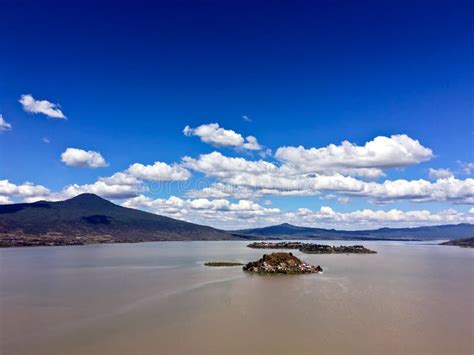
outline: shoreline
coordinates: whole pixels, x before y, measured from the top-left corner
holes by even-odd
[[[249,242],[249,240],[243,239],[221,239],[209,240],[205,239],[201,240],[162,240],[140,241],[117,241],[90,243],[87,242],[83,243],[46,244],[30,245],[0,245],[0,249],[27,248],[43,248],[66,247],[77,247],[99,245],[116,245],[133,244],[156,243],[181,242],[183,243],[198,242]],[[341,239],[281,239],[275,240],[259,239],[252,242],[287,242],[298,241],[303,243],[314,244],[318,241],[333,242],[344,242],[359,241],[361,240]],[[422,243],[422,245],[442,245],[439,243],[448,242],[450,239],[423,240],[387,239],[366,239],[367,242],[399,242]],[[447,246],[453,246],[452,244]]]

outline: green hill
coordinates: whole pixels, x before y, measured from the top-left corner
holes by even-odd
[[[210,227],[199,225],[116,205],[93,194],[82,194],[71,199],[58,202],[41,202],[5,205],[0,205],[0,242],[2,246],[25,245],[49,245],[78,244],[104,242],[131,242],[177,240],[216,240],[237,239],[232,234]]]

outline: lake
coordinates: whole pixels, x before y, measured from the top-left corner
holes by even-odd
[[[115,354],[283,354],[474,354],[474,250],[416,242],[363,242],[366,246],[379,252],[375,255],[309,255],[293,250],[294,254],[304,260],[323,267],[324,274],[262,276],[244,273],[240,267],[213,268],[202,265],[207,261],[236,261],[245,262],[259,259],[266,251],[247,248],[245,242],[166,242],[129,244],[0,249],[0,337],[2,355],[19,354]],[[362,244],[336,241],[323,244]]]

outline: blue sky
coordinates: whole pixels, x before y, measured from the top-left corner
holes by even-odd
[[[66,198],[81,192],[94,192],[125,205],[224,228],[287,222],[330,227],[355,228],[469,222],[473,218],[474,184],[472,179],[474,92],[474,5],[472,1],[368,1],[356,2],[334,1],[245,1],[103,2],[83,1],[79,4],[48,1],[1,1],[0,42],[0,128],[0,203]],[[58,105],[66,119],[48,116],[39,99]],[[226,185],[226,197],[212,192],[189,193],[217,183]],[[345,140],[353,144],[347,153],[324,150],[331,144],[338,146]],[[284,147],[305,147],[304,151],[284,161]],[[222,154],[206,156],[217,166],[196,167],[201,157],[215,152]],[[255,137],[261,149],[244,149],[247,135]],[[102,156],[105,163],[93,166],[90,150]],[[32,103],[25,106],[19,102],[22,95],[31,95]],[[361,176],[361,169],[373,169],[379,176]],[[253,160],[264,171],[245,170]],[[121,181],[103,180],[122,172]],[[229,140],[224,144],[215,140],[220,135]],[[377,137],[387,138],[366,148]],[[183,135],[184,126],[189,126],[192,133]],[[296,180],[305,186],[286,186]],[[345,187],[332,186],[340,178]],[[71,151],[62,158],[69,147],[86,151]],[[129,169],[135,163],[142,165],[141,169]],[[220,126],[208,132],[213,122]],[[225,164],[239,168],[225,170]],[[194,163],[182,161],[187,155]],[[400,143],[400,134],[409,138]]]

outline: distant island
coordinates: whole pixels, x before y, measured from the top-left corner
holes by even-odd
[[[456,240],[452,240],[439,244],[442,245],[447,245],[463,247],[468,248],[474,248],[474,237],[470,237],[472,238],[465,238]]]
[[[277,252],[267,255],[266,254],[260,259],[254,262],[250,262],[243,267],[244,271],[260,274],[295,274],[318,273],[322,272],[323,270],[319,265],[317,266],[311,265],[301,260],[290,253]]]
[[[207,262],[203,265],[213,267],[225,267],[240,266],[244,265],[244,264],[237,262]]]
[[[27,203],[0,205],[0,247],[42,246],[80,245],[106,243],[129,243],[159,241],[195,241],[239,240],[243,241],[266,240],[293,240],[297,239],[320,240],[439,240],[466,238],[474,236],[474,225],[466,224],[394,229],[388,228],[364,231],[348,231],[294,226],[286,223],[268,227],[235,231],[228,231],[187,222],[163,216],[117,205],[96,195],[86,193],[67,200],[54,202],[42,201]]]
[[[248,245],[246,245],[250,248],[261,249],[296,249],[304,253],[311,254],[375,254],[378,252],[368,249],[361,245],[343,246],[334,246],[317,244],[296,242],[255,242]]]

